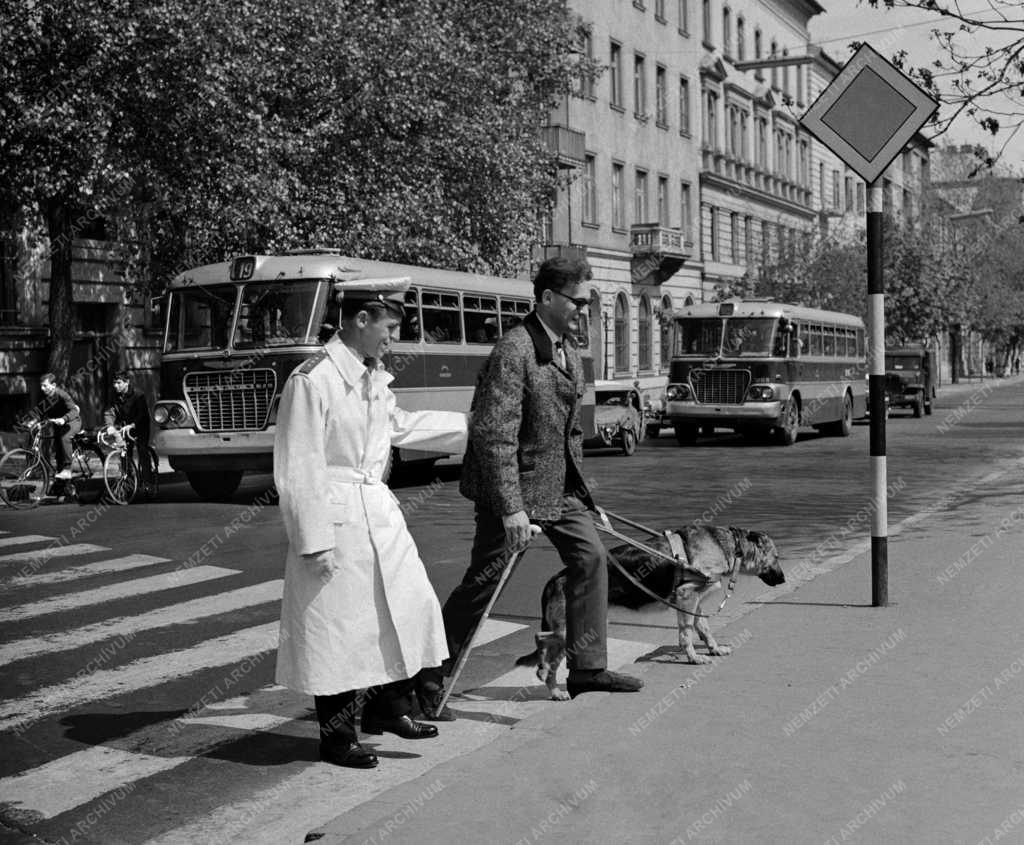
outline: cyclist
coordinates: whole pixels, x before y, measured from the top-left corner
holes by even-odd
[[[149,454],[150,426],[150,413],[147,400],[142,391],[132,387],[130,374],[126,371],[117,371],[113,380],[115,395],[114,404],[104,412],[104,421],[107,434],[112,435],[116,434],[117,427],[133,424],[134,443],[129,442],[128,447],[129,458],[133,455],[133,451],[137,449],[137,460],[141,473],[141,481],[147,490],[151,484],[151,472],[155,469],[150,466]]]
[[[80,409],[67,391],[57,386],[56,376],[52,373],[45,373],[41,381],[41,388],[45,396],[40,406],[40,414],[51,423],[54,431],[54,450],[57,469],[56,479],[67,480],[72,477],[70,462],[73,449],[72,438],[82,430]]]

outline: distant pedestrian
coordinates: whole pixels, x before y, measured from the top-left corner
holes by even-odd
[[[40,414],[50,422],[53,429],[53,444],[57,471],[55,479],[67,480],[72,477],[70,461],[73,450],[72,438],[82,430],[80,408],[68,392],[64,389],[58,386],[55,374],[46,372],[41,379],[41,388],[45,396],[40,406]]]
[[[276,679],[282,685],[313,696],[320,729],[320,759],[335,765],[364,769],[378,765],[377,756],[358,742],[354,716],[361,707],[361,729],[374,735],[387,731],[409,740],[436,737],[438,728],[411,719],[413,677],[421,668],[439,666],[447,654],[441,609],[397,501],[382,479],[392,447],[410,447],[455,454],[464,451],[467,419],[463,413],[432,411],[406,412],[398,408],[381,361],[401,323],[408,279],[364,279],[338,283],[343,292],[337,336],[290,374],[281,397],[274,448],[274,475],[288,542]]]

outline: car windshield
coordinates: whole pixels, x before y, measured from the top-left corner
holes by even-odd
[[[316,334],[312,319],[316,304],[319,282],[312,280],[250,283],[244,286],[233,342],[234,347],[240,349],[293,345],[312,344],[316,342]]]
[[[164,348],[165,352],[192,350],[217,350],[226,349],[236,300],[237,286],[233,284],[206,286],[195,286],[172,291],[170,295],[169,316]]]
[[[916,356],[886,356],[886,370],[902,372],[920,372],[920,358]]]

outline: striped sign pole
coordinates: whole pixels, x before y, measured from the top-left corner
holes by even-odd
[[[866,217],[868,286],[868,304],[870,347],[868,356],[869,366],[870,450],[872,487],[874,493],[871,545],[872,605],[876,607],[888,606],[887,507],[886,425],[885,390],[885,328],[883,262],[883,195],[881,183],[874,180],[867,188],[868,203]]]

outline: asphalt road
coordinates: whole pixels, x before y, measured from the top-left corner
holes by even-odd
[[[268,476],[247,478],[231,503],[201,503],[178,477],[165,484],[157,502],[127,507],[52,505],[28,512],[0,511],[0,577],[4,584],[0,617],[0,724],[5,750],[0,760],[0,842],[34,833],[49,841],[103,842],[198,842],[194,820],[205,815],[215,820],[204,835],[223,827],[276,778],[312,769],[313,740],[303,702],[273,690],[273,640],[285,543]],[[803,433],[795,447],[755,445],[725,432],[679,448],[669,431],[643,443],[631,458],[614,451],[588,453],[584,468],[599,505],[657,528],[682,526],[697,519],[767,531],[774,537],[787,572],[805,573],[870,539],[871,487],[867,424],[857,424],[848,439]],[[1020,457],[1024,395],[1019,383],[996,388],[975,384],[941,392],[933,417],[894,416],[888,423],[889,525],[898,526],[926,509],[944,507],[950,490],[969,491],[968,500],[984,499],[984,477]],[[393,484],[439,597],[447,596],[467,565],[473,527],[471,506],[457,493],[457,467],[441,467],[427,476],[408,475]],[[470,690],[507,670],[513,656],[530,649],[543,582],[560,567],[551,547],[541,539],[529,550],[496,609],[495,618],[506,625],[469,665],[463,685]],[[675,641],[675,621],[669,610],[638,613],[612,609],[610,637],[650,647]],[[265,704],[261,716],[198,718],[251,695]],[[726,614],[752,609],[767,589],[758,581],[741,582]],[[373,798],[353,787],[348,806]],[[182,719],[191,719],[188,743],[180,744]],[[38,798],[41,784],[59,798]],[[871,584],[865,574],[864,601],[870,600]],[[279,804],[297,799],[276,794]]]

